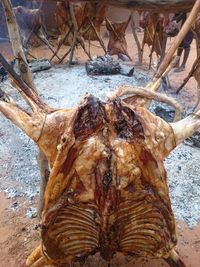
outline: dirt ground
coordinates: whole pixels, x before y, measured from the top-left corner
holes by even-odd
[[[30,197],[16,195],[12,196],[2,191],[0,195],[0,267],[8,266],[9,267],[21,267],[25,266],[25,260],[32,250],[39,242],[37,227],[38,219],[27,216],[27,211],[30,207],[37,208],[37,194]],[[177,220],[177,224],[178,244],[177,249],[182,259],[185,263],[187,267],[199,267],[200,261],[200,225],[197,221],[192,229],[186,224],[186,221]],[[169,266],[162,260],[154,260],[148,261],[144,259],[136,260],[130,257],[125,258],[121,255],[119,255],[112,261],[112,266],[129,267],[158,267]],[[196,81],[192,78],[181,92],[179,96],[179,101],[189,110],[195,105],[197,97]],[[185,77],[190,69],[195,58],[195,43],[193,43],[187,66],[186,71],[177,74],[172,71],[169,76],[172,87],[169,92],[173,94]],[[7,156],[5,153],[0,159],[2,172],[5,172],[5,177],[10,177],[15,174],[13,169],[6,168],[6,160],[4,159],[14,160],[13,155]],[[127,37],[129,46],[129,52],[133,59],[133,65],[137,64],[137,54],[132,34],[128,33]],[[97,255],[87,260],[86,267],[90,267],[94,266],[101,267],[107,266],[107,264]],[[46,47],[41,47],[30,52],[35,56],[41,58],[50,58],[51,54]],[[87,59],[80,47],[75,54],[79,62],[82,63]],[[9,45],[0,45],[0,51],[5,55],[10,55],[11,50]],[[92,46],[92,51],[94,55],[101,55],[103,52],[95,42],[95,46]],[[147,69],[149,49],[146,47],[144,59],[144,65],[141,69]],[[6,183],[7,185],[11,184],[14,180],[4,181],[2,177],[0,180],[0,189]],[[4,129],[5,125],[0,125],[0,136]],[[26,184],[22,185],[21,184],[22,190],[26,190]],[[26,166],[28,174],[31,166]],[[19,165],[23,166],[23,162],[18,161]],[[169,46],[173,40],[169,40],[168,45]],[[62,49],[60,54],[64,54],[64,49]],[[147,71],[147,75],[152,74]],[[189,207],[191,203],[187,203]],[[35,217],[34,213],[30,213]],[[51,97],[51,91],[49,97]]]

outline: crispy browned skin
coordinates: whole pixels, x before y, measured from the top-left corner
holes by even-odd
[[[63,117],[64,111],[57,111],[47,116],[46,127],[44,126],[43,132],[39,141],[39,145],[45,152],[52,166],[52,170],[45,194],[45,204],[42,216],[41,227],[42,248],[39,253],[43,260],[56,266],[60,264],[79,260],[99,251],[104,259],[110,261],[116,252],[121,252],[132,255],[158,258],[168,254],[176,243],[175,224],[170,202],[163,160],[175,146],[175,140],[172,129],[169,124],[140,107],[135,108],[126,104],[119,99],[104,103],[90,95],[79,108],[66,112],[67,116]],[[35,260],[35,253],[27,261],[29,267]]]
[[[110,22],[107,18],[106,22],[106,26],[109,33],[108,52],[111,55],[116,55],[120,56],[121,55],[125,55],[131,60],[127,50],[127,44],[125,36],[126,30],[130,21],[130,17],[127,21],[123,22]]]
[[[57,2],[56,5],[55,13],[55,17],[57,24],[57,26],[60,32],[60,36],[59,37],[58,42],[62,42],[63,39],[65,35],[70,29],[70,28],[72,25],[72,21],[70,15],[69,7],[69,3],[66,1],[64,2]],[[79,28],[80,28],[83,22],[84,16],[84,3],[73,3],[74,11],[78,27]],[[73,31],[71,28],[71,33],[67,39],[65,43],[67,44],[71,44],[72,43],[73,35]]]
[[[147,44],[152,50],[152,52],[154,52],[158,55],[156,56],[161,56],[162,50],[162,45],[164,38],[164,27],[166,23],[167,17],[159,13],[150,13],[147,11],[145,11],[141,13],[140,20],[140,24],[144,29],[144,35],[142,43],[142,52],[144,49],[145,44]]]
[[[93,28],[92,26],[91,28],[91,22],[92,22],[98,35],[100,36],[100,28],[106,16],[107,12],[107,6],[101,3],[97,4],[90,3],[86,3],[85,6],[84,10],[84,14],[83,27],[82,26],[83,31],[86,31],[84,35],[83,35],[85,40],[88,40],[93,41],[98,40],[98,38]],[[89,29],[89,30],[86,29],[90,28]]]
[[[23,44],[26,46],[29,41],[34,34],[38,35],[44,40],[48,43],[48,42],[44,26],[42,22],[41,11],[38,9],[29,9],[22,6],[18,6],[14,8],[13,9],[20,29],[21,37],[22,35]]]
[[[100,35],[100,28],[105,18],[107,11],[107,7],[106,5],[98,4],[98,5],[90,3],[73,3],[75,16],[77,23],[79,31],[79,34],[82,33],[82,37],[86,40],[92,41],[100,39],[97,37],[97,33],[99,37]],[[71,26],[72,26],[72,22],[69,9],[69,1],[62,1],[56,3],[55,18],[56,18],[57,26],[59,30],[61,35],[59,37],[58,41],[60,44],[64,38],[65,34],[69,31]],[[71,29],[71,33],[68,37],[65,43],[67,44],[71,44],[72,43],[73,35],[73,29]],[[90,24],[93,23],[93,26]],[[95,32],[94,30],[95,27]]]

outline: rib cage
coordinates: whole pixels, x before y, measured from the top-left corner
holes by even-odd
[[[43,244],[44,248],[43,248],[46,255],[50,256],[51,260],[59,260],[62,262],[67,262],[71,257],[71,256],[79,258],[93,252],[98,246],[99,234],[99,230],[97,226],[94,221],[94,212],[92,209],[75,206],[66,206],[60,210],[58,215],[53,223],[47,231],[43,231],[43,236],[44,240]],[[58,256],[57,251],[60,251]]]
[[[168,252],[174,245],[175,240],[172,241],[167,226],[165,219],[158,209],[144,199],[143,201],[132,203],[128,202],[125,207],[121,207],[117,215],[116,225],[119,225],[119,232],[121,233],[119,243],[120,249],[122,252],[133,253],[138,256],[145,257],[148,255],[150,257],[160,257]]]

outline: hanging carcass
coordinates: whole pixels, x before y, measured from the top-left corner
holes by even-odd
[[[56,1],[55,17],[60,34],[58,40],[58,44],[62,43],[64,38],[65,38],[66,33],[68,33],[69,31],[68,38],[63,42],[66,44],[71,45],[73,38],[73,29],[72,22],[70,14],[69,6],[69,2],[68,1],[62,2],[63,1],[58,1],[57,3]],[[84,4],[80,3],[73,3],[73,6],[78,28],[80,28],[83,22],[84,14]]]
[[[165,33],[165,29],[169,21],[169,19],[168,15],[164,15],[160,13],[151,13],[148,11],[143,11],[140,16],[140,25],[144,30],[144,34],[142,42],[142,56],[143,58],[144,48],[145,44],[147,44],[151,50],[150,55],[150,66],[151,64],[151,59],[154,51],[156,53],[159,63],[159,60],[163,58],[165,51],[167,36]]]
[[[13,8],[20,30],[22,40],[24,47],[27,47],[28,43],[30,42],[31,38],[35,36],[41,40],[47,45],[49,46],[50,45],[47,39],[47,35],[46,30],[44,24],[42,20],[42,14],[40,9],[29,9],[22,6],[18,6]]]
[[[127,50],[127,44],[125,36],[126,31],[128,26],[131,19],[131,16],[129,16],[128,20],[124,22],[111,22],[107,17],[106,20],[106,27],[109,33],[108,52],[109,55],[117,55],[119,59],[125,60],[125,55],[129,60],[133,61],[132,60]]]

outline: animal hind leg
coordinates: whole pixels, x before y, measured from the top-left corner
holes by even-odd
[[[181,260],[179,256],[175,250],[172,250],[169,256],[168,257],[168,258],[163,259],[168,263],[170,267],[186,267],[186,266],[182,260]]]

